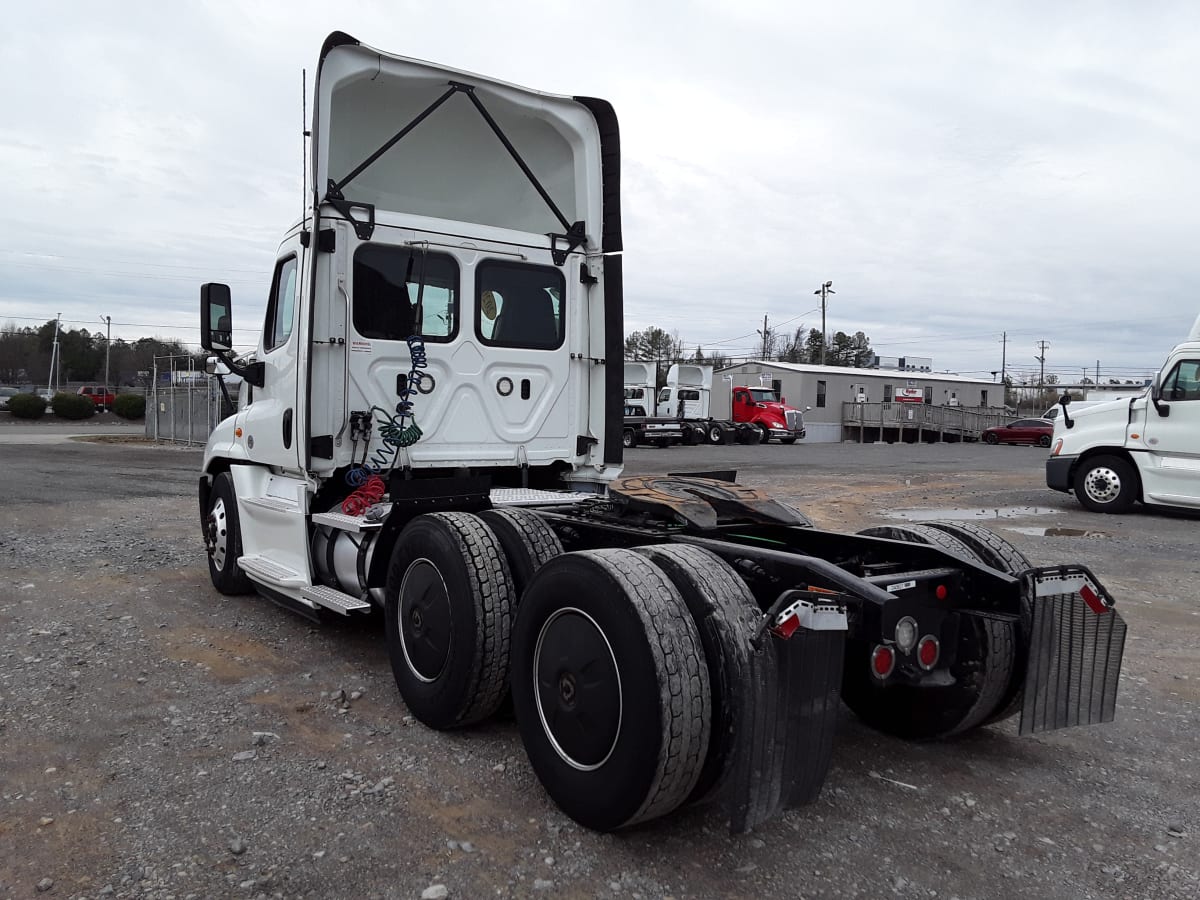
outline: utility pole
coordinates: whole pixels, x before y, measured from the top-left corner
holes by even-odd
[[[1044,373],[1045,351],[1049,345],[1048,341],[1042,340],[1037,343],[1041,354],[1034,357],[1040,364],[1039,387],[1039,393],[1038,402],[1040,403],[1042,399],[1041,395],[1044,391]]]
[[[56,315],[55,326],[55,332],[52,347],[52,356],[50,366],[50,371],[48,377],[48,390],[54,390],[56,393],[57,381],[55,375],[59,344],[58,336],[61,317],[61,313]]]
[[[107,400],[109,385],[109,366],[111,338],[111,316],[101,316],[100,320],[105,323],[107,327],[106,338],[106,354],[105,377],[105,390],[104,397],[107,405]]]
[[[768,341],[770,333],[768,326],[768,316],[764,313],[763,328],[758,332],[762,338],[762,344],[761,359],[766,360],[768,353]]]
[[[814,295],[821,295],[821,309],[822,317],[821,340],[820,365],[825,365],[825,356],[827,343],[826,326],[826,317],[827,295],[837,293],[832,288],[832,280],[823,282],[818,290],[814,291]]]

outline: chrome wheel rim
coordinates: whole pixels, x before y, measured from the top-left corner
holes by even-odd
[[[1115,471],[1108,467],[1101,466],[1090,470],[1084,478],[1084,490],[1090,499],[1099,504],[1106,504],[1115,501],[1121,492],[1121,481],[1119,476]]]
[[[224,571],[228,555],[228,530],[229,526],[227,510],[223,498],[218,497],[213,504],[208,517],[208,551],[214,568],[220,571]]]

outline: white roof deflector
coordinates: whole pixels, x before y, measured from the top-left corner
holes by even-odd
[[[314,201],[329,204],[353,223],[360,239],[370,239],[378,210],[507,229],[548,238],[558,265],[570,250],[581,246],[590,252],[620,249],[619,204],[605,210],[605,187],[601,178],[603,153],[617,147],[616,119],[606,101],[543,94],[491,79],[374,50],[339,32],[328,37],[318,67],[312,141]]]

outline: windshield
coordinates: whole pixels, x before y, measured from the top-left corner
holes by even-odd
[[[762,388],[749,388],[752,399],[757,402],[778,402],[778,398],[773,390]]]

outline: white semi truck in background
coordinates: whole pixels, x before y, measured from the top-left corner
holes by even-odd
[[[1082,566],[1035,567],[1005,540],[966,523],[891,525],[854,535],[822,531],[759,491],[716,477],[622,477],[622,252],[619,131],[612,107],[603,100],[547,94],[373,49],[336,32],[322,46],[316,77],[305,210],[279,246],[261,339],[250,359],[233,356],[233,302],[226,284],[201,288],[202,344],[242,379],[237,413],[216,426],[205,449],[197,489],[211,582],[223,594],[257,593],[312,619],[381,609],[392,670],[403,701],[417,719],[435,729],[463,728],[492,716],[509,694],[532,770],[559,807],[588,828],[610,831],[704,801],[737,832],[815,798],[829,769],[841,701],[879,730],[917,741],[952,736],[1019,714],[1022,734],[1112,720],[1126,629],[1107,590]]]
[[[1184,341],[1173,348],[1148,389],[1135,396],[1077,408],[1065,394],[1056,420],[1052,450],[1045,467],[1048,488],[1073,493],[1084,507],[1095,512],[1123,513],[1139,501],[1146,505],[1200,510],[1200,316]]]

